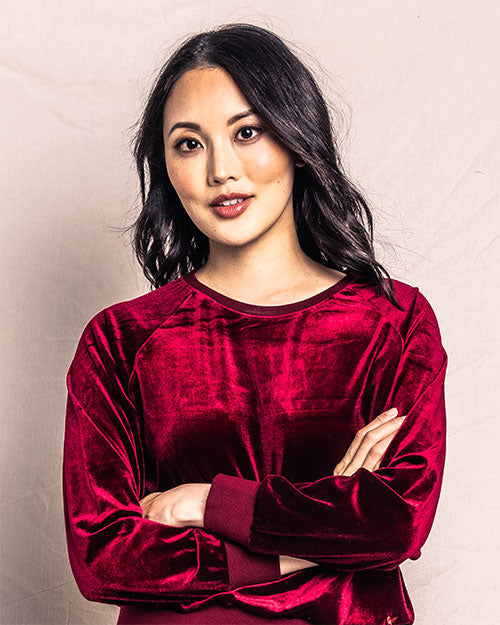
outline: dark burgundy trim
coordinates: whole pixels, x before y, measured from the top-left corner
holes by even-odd
[[[250,314],[263,315],[278,315],[303,310],[317,303],[330,297],[339,291],[352,281],[353,277],[347,274],[338,282],[324,290],[308,298],[298,301],[286,304],[278,305],[259,305],[243,302],[229,297],[209,287],[198,280],[195,274],[195,270],[194,270],[182,276],[182,279],[197,290],[202,292],[225,306],[234,310]]]
[[[259,486],[259,482],[221,473],[217,473],[212,480],[206,501],[203,523],[203,527],[210,532],[215,533],[248,547],[250,539],[250,531],[253,519],[253,513],[255,500]]]
[[[226,549],[229,575],[231,590],[246,585],[258,584],[275,581],[281,579],[280,562],[279,555],[254,553],[240,544],[227,539],[222,539]]]

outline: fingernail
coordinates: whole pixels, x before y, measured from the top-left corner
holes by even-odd
[[[398,412],[398,409],[396,408],[392,408],[386,412],[386,415],[392,418],[396,416]]]

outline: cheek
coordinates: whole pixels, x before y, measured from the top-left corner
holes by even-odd
[[[199,193],[200,186],[196,170],[187,163],[183,163],[182,161],[172,164],[167,162],[167,173],[171,182],[171,183],[181,200],[195,200],[197,192]]]
[[[200,198],[200,189],[204,189],[203,173],[198,171],[192,164],[180,161],[173,164],[167,162],[167,173],[173,187],[176,192],[185,211],[196,226],[203,232],[207,233],[207,228],[204,222],[207,218],[204,211],[199,209],[200,206],[203,202],[203,198]]]
[[[261,184],[276,185],[278,191],[284,190],[293,180],[293,164],[288,156],[283,150],[276,146],[270,145],[267,149],[258,151],[253,156],[248,168],[249,176],[254,182]]]

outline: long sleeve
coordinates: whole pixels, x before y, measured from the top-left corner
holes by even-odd
[[[416,559],[430,531],[437,507],[444,469],[446,428],[444,386],[447,356],[442,344],[436,318],[426,299],[419,295],[419,309],[402,340],[394,377],[379,386],[384,388],[382,401],[372,403],[382,409],[366,416],[367,423],[384,409],[394,406],[407,416],[385,453],[380,468],[373,472],[361,467],[351,476],[326,475],[317,481],[292,483],[281,475],[269,474],[260,482],[222,473],[215,475],[208,497],[204,525],[207,530],[239,542],[256,553],[285,554],[306,559],[338,570],[393,569],[408,558]]]
[[[123,375],[124,367],[116,358],[117,351],[111,343],[106,328],[106,317],[104,311],[95,316],[85,328],[67,375],[67,398],[63,458],[63,497],[67,544],[71,568],[80,591],[88,600],[121,605],[141,602],[160,603],[207,597],[219,591],[226,591],[241,585],[280,579],[279,557],[255,554],[237,543],[215,536],[203,528],[173,527],[143,518],[139,501],[144,495],[144,455],[140,413],[126,389],[128,380]]]

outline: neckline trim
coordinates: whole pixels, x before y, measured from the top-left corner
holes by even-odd
[[[307,298],[298,301],[277,305],[261,305],[253,304],[234,299],[219,292],[199,281],[195,274],[194,269],[181,277],[184,281],[197,290],[209,296],[213,299],[230,309],[249,314],[268,316],[274,316],[304,310],[330,297],[342,289],[353,280],[353,276],[347,274],[336,283],[316,294]]]

